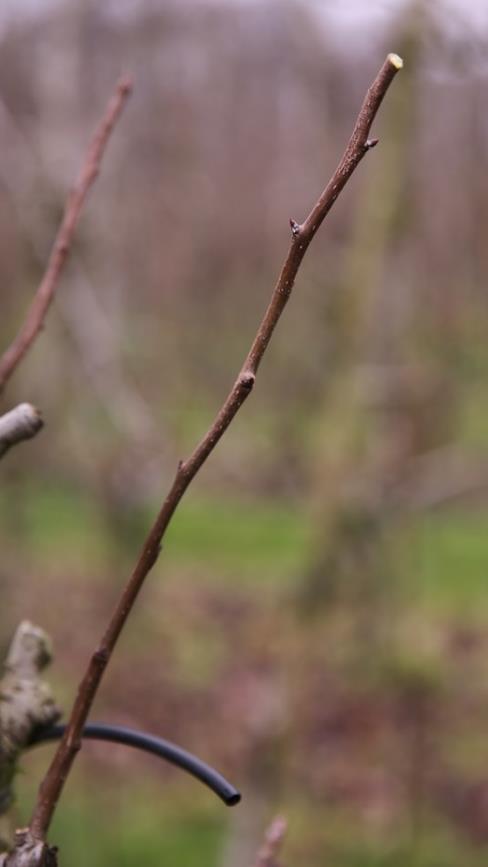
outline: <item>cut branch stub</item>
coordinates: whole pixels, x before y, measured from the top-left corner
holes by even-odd
[[[33,437],[42,429],[44,423],[40,412],[31,403],[21,403],[13,409],[1,416],[0,417],[0,457],[1,459],[10,448],[20,442]]]
[[[15,846],[12,851],[6,854],[0,855],[0,867],[57,867],[58,862],[57,855],[57,848],[40,841],[33,839],[28,829],[18,829],[15,834]]]
[[[0,815],[4,814],[10,807],[14,799],[12,782],[20,754],[30,741],[36,728],[52,724],[60,718],[60,712],[55,703],[50,687],[40,676],[42,671],[51,660],[51,646],[49,638],[43,630],[27,621],[23,621],[18,627],[10,646],[4,668],[4,674],[0,683]]]

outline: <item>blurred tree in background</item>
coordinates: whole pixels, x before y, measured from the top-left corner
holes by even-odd
[[[0,630],[5,643],[22,615],[41,623],[55,637],[59,697],[68,706],[79,671],[179,459],[208,426],[239,365],[273,285],[288,239],[288,218],[306,214],[348,137],[366,83],[387,50],[399,51],[406,66],[376,127],[381,144],[352,180],[310,254],[249,406],[202,472],[175,520],[163,554],[107,678],[97,713],[157,731],[190,747],[236,777],[245,799],[230,819],[188,783],[129,754],[89,746],[63,804],[55,834],[75,866],[87,863],[83,835],[93,836],[92,865],[154,863],[250,865],[264,826],[277,808],[289,816],[288,864],[478,864],[487,857],[488,815],[487,536],[488,416],[482,397],[487,373],[488,181],[486,25],[476,4],[469,11],[443,1],[393,3],[380,22],[367,23],[361,3],[279,2],[231,3],[149,0],[124,5],[80,0],[4,17],[0,55],[0,218],[1,340],[8,343],[38,282],[87,133],[121,68],[132,68],[137,88],[78,234],[70,265],[41,338],[11,384],[8,401],[32,400],[43,408],[48,430],[2,463],[1,509]],[[46,755],[30,758],[24,782],[26,803]],[[340,22],[336,5],[351,7],[353,25]]]

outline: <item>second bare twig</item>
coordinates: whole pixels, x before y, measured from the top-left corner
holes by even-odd
[[[119,82],[115,93],[112,97],[88,150],[78,179],[67,200],[64,215],[55,240],[44,275],[38,287],[19,332],[0,358],[0,394],[4,389],[6,384],[42,329],[45,318],[54,296],[62,271],[67,259],[82,208],[90,188],[98,176],[103,155],[111,133],[120,115],[133,86],[128,78],[122,78]]]

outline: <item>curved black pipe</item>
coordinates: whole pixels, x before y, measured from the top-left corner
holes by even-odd
[[[170,742],[155,736],[124,727],[104,724],[93,723],[85,725],[82,738],[109,741],[140,749],[164,759],[186,771],[206,785],[228,806],[235,806],[241,799],[241,795],[237,789],[215,770],[184,749]],[[60,739],[67,727],[62,724],[39,730],[34,734],[29,746]]]

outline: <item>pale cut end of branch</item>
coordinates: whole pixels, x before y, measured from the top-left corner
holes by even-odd
[[[279,867],[277,859],[280,852],[287,829],[287,823],[285,818],[281,816],[277,816],[271,823],[266,831],[263,844],[257,855],[253,867]]]
[[[0,458],[14,445],[24,440],[34,437],[42,428],[44,423],[41,414],[38,409],[29,403],[21,403],[16,407],[0,417]]]
[[[394,53],[389,53],[388,58],[389,62],[398,70],[402,69],[404,64],[403,60],[398,54]]]
[[[52,661],[53,653],[51,640],[45,630],[26,620],[20,623],[11,642],[5,662],[5,669],[10,673],[20,677],[35,677]]]

